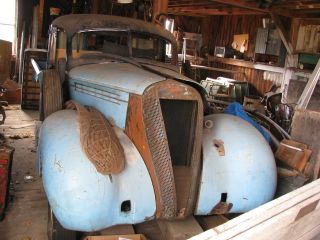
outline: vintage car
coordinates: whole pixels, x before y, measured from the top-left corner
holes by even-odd
[[[153,219],[171,220],[184,218],[190,215],[203,215],[246,212],[272,199],[276,188],[276,169],[273,154],[268,144],[257,130],[242,119],[226,114],[205,115],[206,103],[206,92],[201,85],[179,73],[176,43],[171,33],[159,26],[133,19],[113,16],[84,14],[63,16],[53,21],[50,32],[47,70],[39,70],[34,63],[41,88],[41,103],[40,112],[43,122],[40,132],[38,149],[39,169],[50,206],[49,231],[51,239],[73,239],[75,231],[88,232],[96,231],[118,224],[134,224]]]

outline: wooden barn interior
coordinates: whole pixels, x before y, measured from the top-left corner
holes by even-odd
[[[0,208],[0,240],[65,240],[168,239],[177,240],[190,239],[197,240],[266,239],[315,240],[320,239],[320,96],[320,0],[10,0],[0,2],[0,116]],[[132,56],[132,43],[123,45],[129,48],[129,58],[115,51],[112,61],[132,65],[152,75],[148,81],[162,77],[170,81],[192,81],[190,86],[203,92],[202,103],[194,108],[194,113],[203,107],[200,126],[204,133],[216,125],[214,121],[206,120],[212,114],[226,114],[235,103],[240,110],[235,115],[259,125],[258,129],[269,135],[269,146],[274,158],[277,179],[276,190],[271,201],[261,203],[258,207],[246,212],[234,213],[225,193],[221,193],[221,200],[209,213],[196,215],[195,210],[201,203],[196,201],[190,211],[183,207],[174,219],[158,218],[156,214],[139,222],[133,218],[122,224],[89,232],[66,229],[54,216],[52,202],[47,196],[41,167],[39,144],[45,144],[41,134],[47,116],[56,111],[69,108],[67,100],[74,100],[65,86],[71,78],[71,57],[65,57],[66,64],[62,70],[51,62],[52,50],[53,23],[60,17],[80,15],[86,19],[110,15],[124,18],[117,31],[129,32],[137,19],[146,26],[154,36],[158,31],[175,40],[175,44],[166,43],[162,50],[165,57],[161,64],[171,64],[176,54],[175,75],[167,72],[169,68],[161,71],[148,68]],[[109,126],[118,127],[117,119],[126,114],[125,127],[118,128],[127,135],[142,159],[146,156],[158,157],[147,151],[143,141],[149,142],[147,121],[140,125],[130,124],[131,119],[150,114],[142,108],[145,100],[138,101],[138,90],[134,89],[120,105],[126,102],[128,109],[112,113],[118,115],[111,119],[105,116]],[[171,155],[192,154],[189,148],[180,146],[190,144],[187,139],[178,147],[169,141],[182,132],[186,132],[184,138],[196,139],[197,127],[186,123],[195,116],[188,116],[188,111],[178,107],[165,109],[165,100],[159,100],[162,110],[161,118],[153,112],[155,121],[163,125],[176,117],[175,126],[165,128]],[[53,111],[47,106],[44,82],[46,71],[58,69],[60,91],[62,100],[61,106]],[[199,196],[205,169],[205,137],[194,143],[199,144],[199,174],[194,194]],[[177,200],[188,187],[191,170],[178,172],[172,165],[177,191]],[[220,139],[209,144],[223,157],[231,150]],[[127,71],[125,86],[129,89],[138,77],[125,68],[123,74]],[[229,185],[228,180],[224,180],[222,171],[213,169],[212,173],[223,177],[216,184]],[[153,131],[154,143],[158,144],[163,134]],[[156,193],[157,180],[153,179],[149,164],[144,160],[149,172]],[[244,140],[234,136],[233,149]],[[94,101],[80,103],[88,108],[94,106]],[[259,149],[259,142],[247,146],[251,149]],[[157,208],[163,204],[155,192]],[[138,135],[145,126],[147,135]],[[112,174],[103,176],[112,182]],[[65,49],[74,42],[68,39]],[[223,131],[226,135],[231,130],[227,127]],[[244,175],[251,175],[249,166]],[[72,109],[81,112],[77,104]],[[239,154],[251,154],[242,149]],[[126,24],[126,29],[118,30]],[[103,27],[89,30],[97,31]],[[177,94],[173,89],[171,94]]]

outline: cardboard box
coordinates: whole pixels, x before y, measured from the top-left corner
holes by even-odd
[[[289,166],[298,171],[303,172],[310,158],[312,152],[308,147],[307,145],[296,141],[284,139],[285,140],[281,141],[279,146],[275,154],[276,158],[280,160]]]
[[[101,236],[88,236],[82,240],[147,240],[147,239],[144,235],[140,234],[132,234],[128,235],[119,235]]]

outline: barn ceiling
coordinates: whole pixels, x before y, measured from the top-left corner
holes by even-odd
[[[285,16],[292,17],[309,17],[311,18],[320,17],[320,0],[306,0],[302,1],[292,0],[169,0],[168,5],[168,13],[176,15],[202,16],[211,15],[249,15],[268,14],[272,12]]]

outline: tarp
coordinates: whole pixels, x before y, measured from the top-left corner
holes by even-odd
[[[264,131],[262,127],[260,125],[247,115],[243,108],[243,106],[237,102],[233,102],[235,103],[231,103],[226,109],[225,112],[226,114],[230,114],[241,118],[249,123],[255,127],[263,136],[269,143],[271,143],[271,139],[268,133]]]

